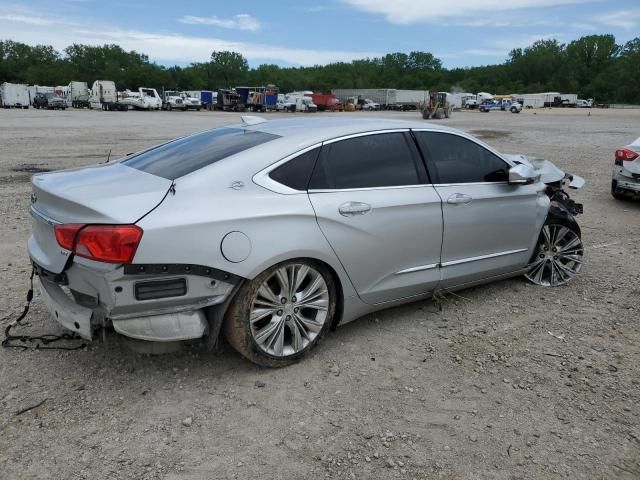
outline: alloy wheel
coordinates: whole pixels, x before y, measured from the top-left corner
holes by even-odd
[[[299,353],[310,345],[322,330],[327,318],[330,300],[328,286],[322,274],[307,264],[296,263],[283,266],[274,272],[259,288],[252,303],[250,314],[250,322],[251,334],[257,345],[263,352],[276,357],[285,357]]]
[[[565,284],[580,272],[582,266],[584,251],[581,239],[577,232],[564,225],[556,224],[550,224],[543,227],[540,241],[534,258],[525,277],[535,284],[546,286],[559,286]]]

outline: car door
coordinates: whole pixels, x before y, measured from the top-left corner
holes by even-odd
[[[539,228],[538,185],[512,185],[508,183],[508,172],[511,165],[477,141],[453,132],[413,131],[419,146],[426,160],[429,173],[436,189],[442,200],[444,221],[441,265],[442,271],[442,286],[447,288],[515,271],[525,267],[531,256],[531,249]]]
[[[433,186],[427,183],[426,171],[408,129],[360,134],[324,143],[310,181],[309,197],[315,211],[318,224],[349,276],[361,299],[371,305],[430,292],[435,288],[440,279],[439,268],[442,231],[441,201]]]

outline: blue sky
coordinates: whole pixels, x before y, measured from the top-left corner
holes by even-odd
[[[541,38],[555,38],[564,43],[588,34],[613,33],[620,44],[640,35],[640,1],[555,0],[344,0],[283,2],[275,0],[269,2],[248,0],[241,2],[194,0],[170,1],[76,0],[4,2],[0,0],[0,39],[9,39],[32,44],[50,44],[60,50],[72,43],[102,44],[117,43],[126,49],[148,54],[153,61],[167,65],[206,61],[213,50],[233,50],[242,53],[253,67],[265,62],[283,65],[312,65],[381,55],[391,52],[429,51],[442,60],[446,67],[469,66],[503,62],[512,48],[524,47]]]

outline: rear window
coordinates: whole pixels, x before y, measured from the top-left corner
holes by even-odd
[[[275,139],[280,136],[258,131],[251,131],[235,128],[221,128],[193,135],[164,144],[144,152],[122,162],[124,165],[171,180],[181,177],[230,156]]]

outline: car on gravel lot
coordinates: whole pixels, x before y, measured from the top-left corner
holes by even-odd
[[[32,103],[34,108],[54,109],[58,109],[65,110],[67,107],[66,101],[62,98],[58,96],[53,93],[37,93],[34,98]]]
[[[612,176],[611,193],[614,198],[621,200],[636,197],[640,197],[640,137],[631,144],[625,147],[616,150],[614,156],[614,164]]]
[[[42,297],[57,322],[90,340],[98,327],[111,326],[118,333],[141,340],[167,342],[206,337],[215,344],[221,330],[234,348],[253,362],[268,366],[284,366],[306,354],[329,329],[380,309],[495,280],[524,274],[530,281],[543,286],[562,286],[580,271],[583,259],[581,232],[574,216],[583,210],[567,194],[563,187],[580,188],[584,180],[560,170],[549,161],[517,155],[504,155],[466,133],[438,125],[380,119],[333,118],[264,120],[258,117],[243,117],[243,123],[183,137],[107,164],[34,175],[30,209],[34,224],[27,248],[41,285]]]

